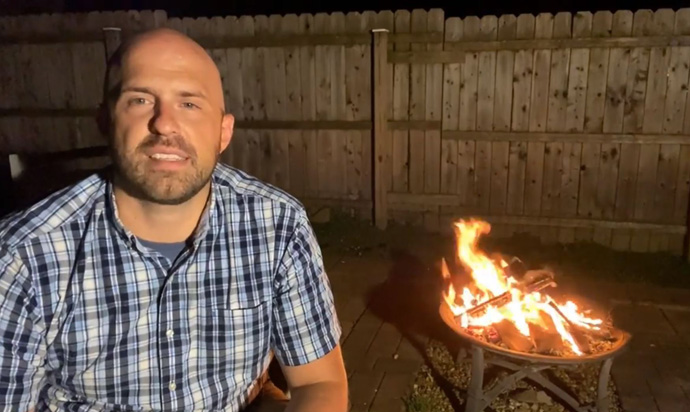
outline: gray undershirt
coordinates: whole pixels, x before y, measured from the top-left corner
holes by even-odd
[[[154,242],[141,239],[139,240],[142,244],[148,248],[154,250],[167,257],[170,262],[174,262],[185,246],[185,242],[167,243]]]

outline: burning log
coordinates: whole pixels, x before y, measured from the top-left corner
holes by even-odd
[[[515,287],[523,293],[527,294],[540,291],[550,286],[555,286],[554,277],[552,272],[541,270],[535,271],[527,271],[524,276],[523,281]],[[512,300],[512,295],[510,290],[500,295],[490,299],[470,309],[468,309],[466,313],[471,316],[476,316],[481,314],[487,307],[491,306],[500,307],[505,305]]]
[[[551,317],[541,312],[540,317],[542,324],[538,325],[531,323],[529,324],[530,334],[532,337],[535,344],[535,352],[544,354],[563,353],[566,349],[566,347],[561,336],[556,329],[555,325]]]
[[[534,348],[534,344],[530,337],[523,335],[511,321],[505,319],[493,325],[495,329],[500,337],[501,343],[509,349],[524,352],[529,352]]]

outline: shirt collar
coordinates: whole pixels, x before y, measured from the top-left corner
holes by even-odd
[[[219,217],[223,215],[222,210],[220,187],[217,176],[217,172],[218,168],[216,167],[211,177],[211,186],[210,195],[206,205],[203,211],[197,228],[189,239],[191,245],[195,250],[208,235],[212,235],[219,225]],[[112,179],[108,175],[105,186],[105,211],[106,217],[111,226],[120,237],[126,241],[133,247],[138,247],[139,243],[135,235],[128,229],[124,225],[119,217],[114,191],[114,187]]]

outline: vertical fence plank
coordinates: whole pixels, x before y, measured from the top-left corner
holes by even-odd
[[[416,130],[410,130],[409,135],[409,165],[410,171],[409,176],[410,192],[415,193],[422,193],[424,189],[425,177],[424,179],[425,143],[424,131]],[[410,64],[410,120],[424,120],[426,115],[426,64]],[[424,33],[427,31],[428,21],[426,10],[416,9],[411,12],[411,33]],[[423,44],[413,43],[410,50],[424,50],[426,46]]]
[[[680,159],[679,168],[676,186],[674,214],[674,222],[684,224],[690,228],[688,214],[688,199],[690,196],[690,146],[684,145],[680,147]],[[678,33],[685,35],[690,34],[690,8],[684,8],[676,11],[676,28]],[[685,110],[683,117],[683,132],[690,135],[690,93],[687,93],[687,88],[690,87],[690,77],[686,83],[685,93],[686,97]],[[690,237],[690,229],[685,236],[672,236],[669,243],[669,249],[672,253],[679,254],[684,253],[684,241],[686,237]],[[685,47],[680,50],[684,56],[683,70],[688,70],[688,65],[690,65],[690,47]],[[683,88],[682,83],[679,87]]]
[[[367,130],[362,132],[362,137],[363,141],[362,148],[362,157],[363,161],[362,170],[362,182],[363,198],[368,200],[372,199],[373,191],[373,172],[372,168],[373,150],[373,141],[372,130]],[[372,50],[372,44],[365,45],[364,51],[367,57],[363,59],[362,81],[366,86],[366,98],[361,101],[364,115],[366,119],[372,119],[373,114],[372,107],[373,86],[371,83],[373,77]],[[371,31],[379,25],[376,12],[371,11],[366,11],[362,13],[364,19],[366,31],[371,34]],[[386,26],[383,28],[388,28],[386,21]]]
[[[317,120],[316,74],[315,46],[300,46],[299,50],[300,70],[301,102],[302,120]],[[314,198],[318,196],[319,179],[318,136],[317,131],[313,130],[304,130],[302,136],[306,150],[306,172],[305,195],[307,197]],[[315,19],[313,15],[309,14],[301,14],[299,17],[299,27],[298,29],[300,34],[308,34],[314,32],[315,28]]]
[[[289,46],[284,49],[286,98],[285,105],[285,120],[300,120],[302,115],[300,50],[298,46]],[[286,130],[284,133],[288,142],[289,188],[290,192],[299,198],[305,196],[307,176],[307,164],[306,145],[301,130]],[[300,32],[299,17],[295,14],[286,14],[281,21],[281,32],[287,35],[295,35]]]
[[[315,57],[316,115],[316,120],[333,120],[334,116],[331,99],[331,95],[334,69],[332,69],[334,54],[333,46],[321,45],[315,45]],[[316,143],[318,164],[318,197],[335,197],[334,178],[335,169],[333,163],[334,159],[333,154],[335,139],[333,132],[328,130],[318,130]],[[329,32],[330,20],[329,15],[325,13],[317,13],[314,17],[314,33],[324,34]]]
[[[619,133],[623,130],[624,114],[624,105],[630,49],[614,48],[609,51],[609,57],[604,111],[603,128],[604,133]],[[619,170],[621,145],[617,143],[601,143],[599,169],[599,175],[596,198],[597,212],[596,216],[605,219],[612,219],[614,215],[616,193]],[[613,15],[612,24],[612,37],[627,37],[631,35],[633,20],[633,14],[629,11],[618,11]],[[606,246],[610,246],[612,242],[612,230],[599,228],[594,230],[593,237],[593,242]]]
[[[409,131],[405,130],[392,131],[393,147],[392,169],[393,191],[400,192],[407,192],[409,188]],[[401,121],[409,120],[410,78],[410,65],[397,63],[394,66],[393,107],[393,119]],[[394,32],[399,33],[409,33],[411,25],[411,13],[406,10],[399,10],[395,12]],[[410,50],[410,43],[395,43],[395,51],[406,51]]]
[[[513,81],[512,131],[525,131],[529,130],[533,68],[533,49],[518,50],[515,54]],[[511,142],[509,158],[509,176],[507,202],[507,214],[518,215],[523,214],[525,198],[527,157],[527,142]],[[530,14],[520,14],[517,19],[517,39],[529,39],[534,38],[535,24],[535,17]]]
[[[366,96],[366,91],[363,86],[367,86],[362,81],[363,59],[367,57],[364,45],[354,45],[345,47],[345,75],[346,119],[350,121],[363,119],[369,116],[361,112],[362,106],[361,101],[363,96]],[[346,131],[347,154],[346,179],[346,197],[350,199],[356,199],[360,197],[362,154],[362,134],[358,131]],[[350,12],[345,16],[346,22],[346,30],[348,34],[355,34],[362,33],[366,30],[364,18],[360,13]]]
[[[479,52],[478,60],[477,109],[477,124],[476,129],[482,131],[489,131],[493,129],[493,119],[496,61],[496,51]],[[480,211],[488,212],[490,204],[491,184],[491,142],[478,140],[476,144],[475,163],[475,175],[477,183],[475,187],[475,203]],[[497,37],[497,16],[485,16],[481,18],[479,39],[486,41],[494,41]]]
[[[564,132],[566,127],[568,76],[570,56],[570,49],[558,49],[551,52],[551,72],[549,78],[548,107],[546,130],[554,132]],[[544,153],[544,164],[541,215],[550,216],[558,216],[560,212],[563,166],[564,142],[550,142],[545,144]],[[570,13],[560,12],[554,17],[553,28],[553,38],[570,38],[572,34],[572,17]],[[541,239],[546,243],[551,243],[557,240],[560,228],[554,227],[546,227],[541,230]]]
[[[512,94],[512,87],[515,57],[513,51],[498,51],[496,58],[495,85],[493,119],[493,130],[500,131],[509,131],[511,124]],[[492,214],[505,214],[507,207],[508,176],[510,149],[510,142],[493,142],[491,149],[491,177],[490,210]],[[517,30],[517,18],[513,15],[502,15],[498,21],[497,40],[511,40],[516,38]],[[501,225],[492,230],[495,236],[506,236],[512,234],[512,228],[507,225]]]
[[[442,130],[458,130],[459,126],[461,67],[460,63],[444,64],[443,83],[443,107]],[[450,194],[456,194],[458,187],[457,165],[458,157],[458,143],[463,144],[453,139],[443,139],[441,151],[441,193]],[[463,23],[461,19],[457,17],[452,17],[446,20],[445,27],[445,40],[448,42],[460,41],[462,38]],[[445,43],[444,50],[451,50],[453,46]]]
[[[671,52],[665,103],[663,133],[668,134],[677,134],[682,133],[687,99],[688,78],[690,69],[690,47],[671,47]],[[681,145],[676,144],[672,145],[662,145],[660,152],[660,161],[658,175],[659,181],[659,193],[655,200],[657,204],[655,208],[659,214],[659,220],[667,222],[675,222],[675,201],[680,190],[686,198],[687,192],[678,176],[681,171],[680,163],[690,161],[681,157]],[[690,9],[682,9],[675,12],[674,35],[690,35]],[[677,235],[667,235],[659,249],[663,251],[678,251],[682,246],[682,237]]]
[[[374,109],[373,125],[374,153],[374,217],[376,226],[380,229],[386,229],[388,221],[388,207],[387,203],[388,181],[386,162],[389,155],[386,150],[388,129],[388,101],[390,93],[387,56],[388,50],[388,31],[378,29],[373,34],[373,63],[374,82],[372,86],[374,91]]]
[[[243,92],[243,112],[245,120],[263,120],[265,111],[261,104],[261,85],[257,84],[256,72],[262,71],[261,66],[257,58],[257,50],[253,47],[244,47],[241,51],[241,72]],[[258,177],[260,176],[261,159],[260,158],[260,136],[258,130],[246,130],[239,136],[243,137],[245,150],[244,155],[241,161],[236,162],[243,170]],[[249,16],[241,16],[239,20],[240,32],[243,36],[255,36],[255,23],[253,18]]]
[[[476,130],[478,71],[478,52],[466,53],[461,70],[459,130],[468,131]],[[475,164],[476,140],[469,140],[458,142],[458,191],[461,205],[473,208],[477,206],[475,193],[477,189],[477,180]],[[480,19],[475,16],[468,16],[463,21],[463,38],[467,41],[478,40],[480,35]]]
[[[331,95],[334,115],[334,119],[339,120],[346,120],[347,114],[345,64],[345,47],[341,45],[339,46],[334,46],[331,50],[333,61],[331,68],[333,71],[333,81],[331,84]],[[337,197],[341,198],[346,197],[347,191],[347,142],[348,132],[340,130],[333,131],[334,141],[334,163],[332,166],[334,169],[334,184]],[[331,16],[331,32],[335,34],[346,34],[346,27],[345,14],[341,12],[334,12]]]
[[[590,54],[584,129],[588,132],[601,132],[603,128],[603,122],[606,91],[606,85],[609,57],[609,49],[591,49]],[[601,149],[601,143],[583,143],[582,148],[578,215],[582,217],[600,217],[600,211],[597,207],[596,198],[599,175],[599,168]],[[611,31],[613,16],[611,12],[605,11],[600,11],[593,14],[592,37],[609,37]],[[575,235],[576,241],[593,241],[593,229],[577,229]]]
[[[424,189],[426,193],[438,193],[440,189],[441,161],[441,130],[426,130],[424,134]],[[443,64],[436,63],[426,65],[426,89],[425,120],[442,121],[443,85]],[[427,32],[432,33],[442,34],[444,30],[444,12],[440,9],[431,9],[427,15]],[[424,219],[425,229],[433,231],[439,231],[439,208],[435,207],[430,213],[426,213]],[[443,43],[428,44],[427,50],[443,50]]]
[[[644,111],[650,52],[649,48],[638,47],[633,49],[630,54],[626,83],[623,123],[623,132],[628,133],[642,133]],[[634,220],[634,215],[638,167],[641,145],[637,144],[622,144],[620,152],[619,175],[616,193],[616,200],[614,218],[618,220]],[[633,17],[632,35],[636,37],[643,37],[651,32],[653,13],[649,10],[637,10]],[[633,230],[625,229],[619,229],[614,231],[611,246],[617,250],[630,250]]]
[[[670,47],[656,47],[651,49],[643,123],[643,133],[661,133],[663,128],[663,114],[667,82],[667,76],[670,59]],[[658,215],[654,209],[656,196],[658,192],[657,177],[660,156],[663,153],[659,144],[648,144],[643,146],[640,155],[636,192],[635,211],[635,218],[642,220],[652,220]],[[652,20],[651,35],[670,35],[673,31],[675,17],[673,11],[669,9],[662,9],[655,12]],[[635,232],[631,241],[631,250],[642,252],[658,249],[659,238],[657,234],[639,230]]]
[[[535,50],[534,58],[529,131],[538,132],[544,132],[546,128],[548,109],[548,94],[551,59],[551,50]],[[526,215],[539,215],[541,211],[542,188],[544,167],[544,154],[545,144],[540,142],[528,142],[526,181],[524,211]],[[536,19],[535,38],[542,39],[552,38],[553,32],[553,16],[548,13],[540,13]],[[536,229],[530,229],[535,235],[540,232]]]
[[[3,86],[3,94],[4,98],[0,100],[0,108],[6,109],[22,104],[23,79],[21,75],[21,68],[17,56],[19,56],[20,45],[10,44],[0,45],[0,58],[5,64],[0,65],[0,82]],[[7,152],[13,152],[17,150],[22,138],[22,119],[18,117],[4,117],[0,119],[0,146]],[[19,17],[9,16],[0,17],[0,32],[4,35],[13,35]],[[2,206],[9,205],[9,203],[3,203]]]
[[[590,49],[571,49],[567,99],[567,113],[565,130],[571,132],[582,132],[584,128],[590,53]],[[577,216],[578,200],[582,147],[582,143],[563,143],[561,188],[560,193],[560,212],[561,216],[573,217]],[[591,36],[593,15],[589,12],[577,12],[573,18],[573,38],[583,38]],[[575,228],[561,228],[558,235],[559,242],[564,244],[573,243],[575,239]]]
[[[244,91],[242,71],[242,48],[230,48],[225,50],[226,58],[226,63],[223,81],[223,86],[225,95],[226,111],[232,114],[236,120],[245,120],[244,109]],[[230,150],[225,157],[225,161],[240,169],[245,167],[242,162],[246,157],[246,153],[248,149],[247,142],[246,131],[235,128],[230,146]],[[235,36],[241,36],[242,32],[242,26],[238,17],[232,16],[228,16],[218,23],[223,25],[221,30]]]

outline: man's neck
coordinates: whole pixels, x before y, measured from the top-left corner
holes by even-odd
[[[114,187],[114,192],[119,218],[125,227],[137,237],[153,242],[170,243],[185,241],[194,231],[207,204],[210,190],[209,185],[188,201],[179,205],[163,205],[145,201],[131,196],[119,187]]]

